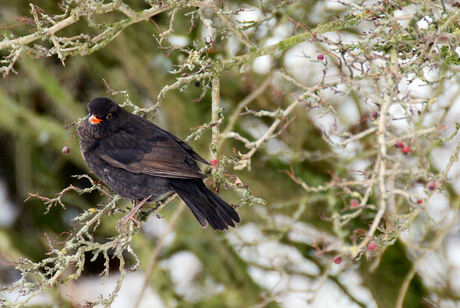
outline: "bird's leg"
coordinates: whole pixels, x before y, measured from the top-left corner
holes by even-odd
[[[141,201],[137,205],[133,204],[134,206],[132,210],[125,216],[119,220],[118,219],[117,226],[117,230],[120,231],[120,225],[126,225],[127,222],[131,220],[132,221],[136,224],[137,227],[140,227],[140,223],[134,216],[137,212],[146,202],[151,196],[152,195],[149,195]]]

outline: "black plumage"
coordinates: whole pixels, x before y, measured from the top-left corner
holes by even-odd
[[[241,220],[236,211],[226,202],[206,187],[202,180],[203,176],[196,162],[210,164],[193,150],[191,146],[169,132],[164,130],[145,119],[128,112],[108,98],[95,98],[88,105],[89,115],[79,124],[80,145],[82,154],[90,169],[108,186],[116,193],[123,197],[138,201],[150,197],[147,201],[156,201],[170,191],[175,191],[191,210],[196,218],[203,227],[208,223],[215,229],[222,230],[234,225]]]

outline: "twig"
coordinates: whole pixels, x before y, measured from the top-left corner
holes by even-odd
[[[261,145],[265,143],[269,139],[271,138],[278,125],[282,122],[281,118],[287,117],[294,109],[299,103],[299,100],[296,100],[288,106],[281,114],[281,117],[275,120],[272,124],[267,130],[262,137],[255,142],[250,145],[251,149],[250,151],[242,156],[242,160],[235,166],[235,170],[241,170],[247,167],[250,168],[250,158],[254,155]]]
[[[272,75],[270,73],[261,84],[250,94],[246,97],[240,102],[239,102],[237,106],[228,120],[228,123],[223,132],[222,135],[227,135],[233,129],[236,122],[240,114],[244,107],[245,107],[255,99],[263,93],[270,84],[272,79]],[[218,144],[218,148],[222,146],[223,139],[221,139]]]
[[[365,237],[352,253],[352,258],[355,258],[366,246],[372,238],[385,212],[387,205],[387,196],[385,176],[386,170],[387,149],[386,138],[386,127],[387,115],[392,102],[393,93],[395,85],[396,71],[395,67],[396,63],[396,51],[392,49],[391,56],[391,61],[389,75],[387,79],[387,84],[382,103],[381,112],[378,124],[378,138],[377,138],[379,149],[380,164],[379,165],[378,182],[380,194],[379,199],[379,209],[373,220],[370,228]]]
[[[137,297],[134,307],[135,308],[139,307],[144,293],[148,285],[148,283],[154,267],[157,262],[160,252],[164,244],[166,237],[170,234],[178,220],[180,216],[186,207],[182,201],[179,207],[175,211],[165,231],[158,240],[150,257],[142,287]]]
[[[220,118],[222,118],[222,111],[220,105],[220,79],[216,76],[212,78],[212,88],[211,92],[212,108],[212,113],[211,122],[217,123]],[[211,137],[210,152],[210,156],[211,160],[217,160],[218,148],[219,141],[220,135],[219,125],[214,125],[211,129],[212,136]],[[214,175],[217,169],[213,168],[213,173]]]

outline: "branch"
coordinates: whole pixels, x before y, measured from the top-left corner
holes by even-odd
[[[135,303],[134,308],[138,308],[141,302],[142,298],[150,280],[153,269],[156,264],[162,248],[168,235],[172,232],[180,216],[186,208],[185,203],[181,202],[180,206],[176,209],[166,229],[159,239],[158,239],[150,258],[145,275],[144,281]],[[174,199],[175,197],[178,195],[174,195]]]

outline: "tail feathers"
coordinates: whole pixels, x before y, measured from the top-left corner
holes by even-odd
[[[209,223],[212,228],[218,230],[228,229],[228,226],[235,227],[235,221],[237,224],[240,220],[238,213],[226,202],[207,188],[201,180],[189,180],[173,179],[170,183],[172,189],[177,193],[190,209],[202,227],[205,227]]]

